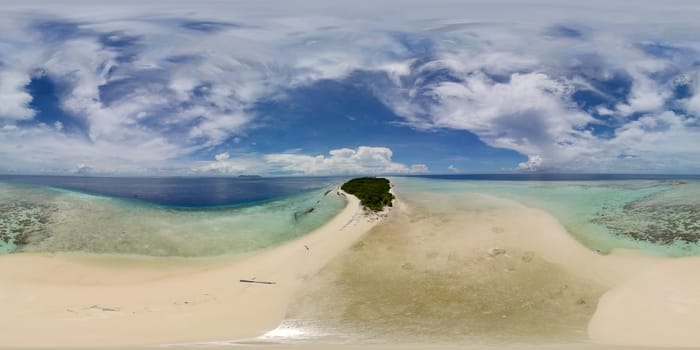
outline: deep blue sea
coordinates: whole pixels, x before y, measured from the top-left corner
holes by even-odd
[[[222,177],[195,178],[191,177],[105,177],[0,175],[0,182],[50,187],[97,195],[127,199],[133,199],[169,207],[201,207],[224,206],[257,202],[304,192],[342,182],[344,178],[334,177],[279,177],[275,178],[237,177],[230,178]]]

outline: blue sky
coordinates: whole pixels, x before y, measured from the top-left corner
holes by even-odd
[[[463,173],[552,171],[556,172],[700,173],[700,40],[697,36],[700,5],[697,1],[639,1],[633,7],[622,1],[393,1],[361,1],[352,4],[336,1],[170,1],[145,4],[141,1],[4,1],[0,16],[0,173],[167,175],[230,175],[245,174],[288,175]]]

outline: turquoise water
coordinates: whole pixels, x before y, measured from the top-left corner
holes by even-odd
[[[75,251],[97,253],[130,254],[157,256],[181,256],[188,257],[239,254],[270,247],[303,235],[321,226],[344,208],[346,200],[332,191],[326,195],[326,191],[333,187],[306,192],[251,205],[189,209],[160,206],[138,201],[118,199],[44,187],[0,183],[0,254],[20,251],[37,252]]]
[[[676,182],[669,180],[564,181],[494,181],[472,180],[445,180],[410,178],[393,178],[393,182],[398,186],[399,191],[424,192],[467,192],[482,193],[518,201],[528,206],[543,209],[556,217],[573,237],[590,248],[607,254],[615,249],[638,249],[655,255],[674,256],[700,255],[700,180],[687,180]]]
[[[563,242],[549,220],[529,219],[528,215],[539,216],[530,210],[523,210],[516,202],[541,209],[559,220],[571,235],[587,246],[605,253],[619,248],[638,249],[652,254],[676,256],[698,254],[700,183],[688,181],[684,185],[668,180],[527,181],[455,180],[415,178],[392,178],[402,208],[375,227],[349,250],[332,261],[317,274],[306,280],[297,293],[280,328],[264,336],[262,341],[296,343],[409,344],[434,344],[501,347],[509,343],[533,346],[589,342],[587,328],[601,298],[611,287],[606,280],[583,272],[580,268],[562,262],[555,248],[571,252],[577,261],[584,261],[580,250]],[[593,254],[589,256],[595,270],[605,268]],[[555,247],[547,247],[546,239],[551,233]]]
[[[0,183],[0,254],[17,251],[75,251],[162,256],[206,256],[244,253],[275,245],[302,235],[320,226],[338,213],[346,203],[333,192],[325,196],[328,187],[252,205],[190,209],[154,205],[143,202],[91,195],[45,187]],[[641,250],[652,254],[668,256],[700,255],[700,180],[684,180],[683,184],[668,180],[520,181],[454,180],[399,177],[391,179],[401,192],[462,192],[483,193],[513,200],[548,211],[559,220],[573,237],[590,248],[606,253],[619,248]],[[314,211],[305,213],[312,206]]]

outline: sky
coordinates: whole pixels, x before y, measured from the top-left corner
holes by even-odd
[[[273,175],[422,174],[530,172],[625,173],[700,173],[700,10],[699,1],[530,0],[454,1],[381,0],[335,1],[331,0],[185,1],[61,1],[3,0],[0,9],[0,174],[173,175]]]

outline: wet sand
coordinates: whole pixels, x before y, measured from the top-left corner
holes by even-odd
[[[700,325],[700,289],[691,274],[700,259],[694,258],[672,259],[647,256],[631,251],[618,251],[609,255],[602,255],[585,247],[571,237],[560,224],[547,213],[506,200],[477,194],[445,194],[421,193],[400,197],[401,204],[388,220],[377,226],[363,239],[310,280],[296,297],[281,327],[267,336],[271,340],[291,338],[293,343],[310,344],[317,342],[375,344],[458,344],[466,346],[500,346],[521,344],[583,346],[597,346],[603,344],[673,346],[700,345],[700,339],[692,329]]]

